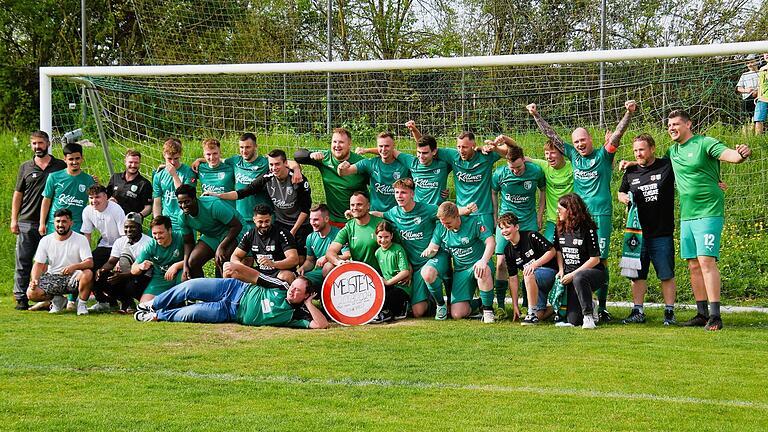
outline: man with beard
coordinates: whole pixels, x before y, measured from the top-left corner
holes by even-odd
[[[122,208],[125,213],[135,212],[140,214],[144,217],[148,216],[152,210],[152,185],[147,179],[143,177],[139,171],[141,163],[141,153],[130,148],[126,153],[125,158],[125,163],[126,171],[113,174],[108,182],[107,193],[110,199],[114,201]]]
[[[306,248],[307,254],[304,263],[298,268],[297,273],[302,276],[306,277],[318,289],[322,286],[323,278],[322,269],[327,261],[326,254],[327,250],[331,243],[335,238],[340,229],[330,224],[328,207],[324,204],[318,204],[310,210],[309,222],[313,230],[306,240]]]
[[[169,217],[160,215],[153,218],[150,224],[152,238],[139,253],[131,267],[131,275],[138,276],[144,274],[151,268],[152,272],[151,279],[140,298],[140,302],[147,302],[159,294],[180,283],[182,278],[182,270],[184,266],[184,238],[181,232],[172,230],[172,222]]]
[[[29,301],[26,294],[36,248],[41,238],[39,227],[42,199],[42,192],[49,174],[66,169],[66,163],[50,155],[48,151],[50,144],[48,134],[42,131],[36,131],[30,135],[30,145],[35,157],[20,166],[12,199],[10,231],[17,236],[15,252],[16,259],[13,291],[17,310],[25,310],[29,308]]]
[[[231,264],[246,264],[242,262],[250,255],[254,262],[255,267],[258,273],[282,280],[289,283],[295,279],[295,269],[299,262],[299,258],[295,240],[288,230],[272,225],[272,210],[269,206],[261,204],[255,207],[253,213],[253,219],[255,227],[246,233],[231,256]],[[247,273],[251,268],[247,267],[241,271]],[[253,273],[254,278],[257,273]]]
[[[89,243],[84,236],[72,230],[73,223],[71,210],[64,208],[56,210],[53,216],[54,232],[42,238],[35,254],[34,261],[27,293],[29,299],[35,301],[51,301],[51,313],[61,312],[67,305],[66,294],[79,294],[77,302],[77,315],[83,315],[88,314],[86,303],[90,295],[93,278],[92,270],[93,262]]]
[[[197,198],[194,185],[180,185],[176,190],[177,201],[182,213],[180,220],[180,226],[184,235],[184,270],[183,279],[204,277],[203,265],[211,259],[215,258],[216,273],[221,275],[223,265],[230,257],[238,242],[245,233],[243,222],[234,207],[215,197],[203,197]],[[200,234],[199,241],[195,245],[195,232]]]
[[[363,191],[355,191],[349,199],[349,208],[352,218],[339,232],[329,247],[326,253],[327,261],[322,272],[325,277],[333,268],[350,261],[340,255],[343,247],[348,246],[350,259],[368,264],[379,272],[380,268],[375,253],[379,246],[377,242],[375,230],[377,225],[383,220],[379,217],[370,214],[370,201]]]

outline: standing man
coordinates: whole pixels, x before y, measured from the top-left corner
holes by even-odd
[[[157,169],[153,178],[153,218],[161,215],[170,217],[174,230],[180,230],[182,226],[180,222],[182,212],[177,202],[176,189],[183,184],[196,185],[197,177],[190,167],[181,163],[182,145],[178,139],[170,138],[163,144],[163,155],[165,164]]]
[[[397,159],[410,169],[416,188],[414,199],[418,202],[422,202],[439,206],[449,195],[447,184],[448,176],[452,170],[451,166],[444,161],[436,159],[437,151],[437,143],[435,137],[428,135],[422,135],[413,120],[409,120],[405,125],[410,131],[416,143],[416,157],[395,150],[395,154]]]
[[[326,255],[326,262],[323,271],[325,277],[333,268],[352,260],[363,262],[371,266],[379,273],[380,269],[375,253],[379,246],[376,237],[375,228],[382,220],[381,218],[370,214],[370,201],[363,191],[355,191],[349,199],[349,208],[352,218],[339,232],[327,250]],[[341,255],[342,248],[346,245],[349,249],[349,260]]]
[[[301,174],[302,181],[298,183],[293,182],[294,171],[288,168],[287,154],[282,150],[274,149],[268,155],[269,168],[270,172],[259,177],[245,187],[230,192],[220,193],[207,193],[225,200],[240,200],[265,191],[271,200],[273,205],[275,216],[275,226],[289,231],[296,241],[300,264],[304,261],[306,254],[306,238],[313,231],[309,223],[309,212],[312,204],[311,189],[308,180]]]
[[[328,207],[324,204],[318,204],[310,210],[309,221],[313,231],[306,239],[306,258],[304,262],[298,269],[298,274],[307,278],[317,290],[322,286],[323,278],[322,269],[326,262],[326,252],[331,243],[335,238],[340,229],[330,224]]]
[[[645,318],[643,302],[647,289],[647,276],[652,262],[658,278],[661,282],[661,288],[665,304],[663,324],[667,326],[676,324],[674,308],[676,289],[674,275],[674,187],[675,179],[671,161],[665,158],[659,159],[655,157],[655,140],[648,134],[642,134],[633,138],[633,151],[637,165],[628,167],[624,173],[618,195],[618,200],[626,205],[630,206],[630,193],[632,197],[632,205],[636,206],[642,232],[642,245],[640,255],[641,267],[636,278],[631,278],[631,283],[634,305],[630,315],[621,322],[626,323],[645,323]]]
[[[396,159],[394,137],[390,132],[380,132],[377,137],[377,152],[379,157],[364,159],[352,164],[348,161],[341,162],[337,168],[339,176],[345,176],[353,174],[360,174],[369,178],[369,189],[371,200],[371,211],[384,212],[396,206],[392,185],[395,181],[411,176],[408,167]]]
[[[311,165],[317,167],[322,178],[325,196],[330,213],[331,224],[340,228],[344,227],[347,221],[344,214],[349,207],[350,198],[353,192],[366,189],[366,178],[358,173],[343,177],[338,174],[338,166],[343,162],[348,161],[351,165],[363,159],[360,155],[350,152],[352,137],[351,132],[344,128],[335,128],[333,132],[330,150],[312,151],[305,149],[300,149],[295,152],[294,158],[297,163]]]
[[[745,113],[749,113],[750,117],[753,117],[755,134],[762,133],[764,118],[759,121],[754,117],[757,113],[755,109],[756,107],[756,98],[758,97],[759,85],[758,60],[755,54],[749,54],[746,59],[746,65],[748,70],[741,75],[737,84],[736,89],[742,98],[742,106]]]
[[[613,133],[606,133],[606,144],[598,149],[594,148],[591,134],[584,128],[577,128],[572,133],[573,145],[564,142],[549,124],[538,113],[536,104],[531,104],[526,107],[533,117],[544,135],[572,162],[574,171],[574,192],[583,199],[598,228],[598,241],[601,253],[600,257],[605,271],[605,285],[596,291],[599,303],[598,312],[600,322],[609,322],[611,317],[606,308],[609,274],[607,265],[612,227],[612,195],[610,189],[615,154],[637,106],[634,100],[625,101],[626,111]]]
[[[247,186],[257,178],[269,171],[269,167],[267,158],[258,154],[258,148],[256,137],[253,133],[247,132],[240,136],[238,146],[240,155],[227,158],[224,163],[233,166],[235,179],[235,189],[241,189]],[[271,205],[271,201],[265,192],[261,192],[254,195],[236,201],[236,207],[248,230],[253,229],[253,209],[259,204]]]
[[[556,147],[550,139],[544,145],[544,159],[526,159],[541,168],[545,176],[546,184],[545,190],[546,212],[545,221],[543,221],[543,234],[548,241],[554,242],[556,223],[558,218],[557,209],[557,205],[560,197],[572,192],[574,179],[572,165]],[[538,223],[542,227],[542,220]]]
[[[81,164],[83,160],[82,151],[82,145],[71,143],[63,147],[64,160],[68,168],[50,174],[46,180],[41,207],[39,233],[43,235],[54,231],[53,218],[56,211],[63,208],[69,209],[72,214],[72,231],[79,232],[82,224],[82,213],[88,201],[87,188],[94,183],[94,178],[81,170]]]
[[[721,330],[723,325],[720,314],[720,301],[721,281],[717,261],[719,257],[720,242],[724,220],[724,193],[718,185],[720,177],[720,161],[732,163],[743,163],[751,154],[751,149],[747,145],[741,144],[731,149],[717,139],[700,135],[694,135],[691,130],[692,123],[687,112],[680,110],[673,110],[668,117],[668,133],[675,143],[668,149],[667,154],[671,160],[679,195],[681,223],[680,228],[680,250],[682,258],[687,260],[691,277],[691,285],[697,305],[697,315],[682,325],[689,326],[702,326],[711,331]],[[707,311],[707,301],[709,301],[709,311]]]
[[[147,179],[143,177],[139,171],[141,163],[141,153],[130,148],[126,153],[125,160],[126,171],[112,174],[107,187],[107,193],[110,199],[116,202],[123,210],[126,214],[132,212],[138,213],[145,217],[152,213],[152,185]]]
[[[94,229],[100,233],[99,243],[93,251],[93,268],[96,275],[101,275],[100,271],[109,260],[113,244],[124,235],[124,229],[125,213],[117,203],[107,198],[107,188],[98,184],[93,184],[86,190],[89,197],[89,204],[83,211],[83,222],[81,230],[90,244]],[[98,302],[89,309],[90,312],[108,312],[117,306],[117,299],[107,296],[108,286],[106,278],[96,278],[94,284],[94,292]]]
[[[250,255],[258,272],[264,275],[280,279],[289,283],[295,279],[295,269],[299,263],[299,259],[295,240],[288,230],[272,225],[272,210],[268,205],[260,204],[253,210],[253,220],[256,227],[246,233],[231,255],[231,263],[243,264],[246,257]]]
[[[39,225],[41,217],[42,192],[49,174],[66,169],[66,163],[52,156],[48,151],[50,144],[48,134],[42,130],[31,133],[30,140],[30,146],[34,154],[33,158],[20,166],[12,199],[10,231],[17,236],[15,253],[16,259],[13,291],[17,310],[25,310],[29,308],[29,301],[26,294],[33,263],[33,257],[41,236],[39,232]]]
[[[768,63],[766,64],[758,70],[758,85],[757,98],[755,102],[755,110],[753,119],[755,123],[755,134],[762,134],[764,131],[764,124],[768,116]],[[768,62],[768,58],[768,53],[764,53],[763,56],[764,61]]]
[[[208,138],[203,141],[202,146],[204,161],[197,166],[197,170],[202,193],[212,195],[233,191],[235,187],[235,177],[233,165],[225,163],[221,158],[220,142],[212,138]],[[234,207],[235,203],[228,203]]]

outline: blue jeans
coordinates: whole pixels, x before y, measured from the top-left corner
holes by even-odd
[[[649,272],[651,263],[653,263],[658,279],[662,281],[668,280],[674,278],[675,260],[674,241],[672,236],[664,236],[666,237],[644,238],[641,251],[641,268],[638,272],[638,276],[635,280],[646,280]]]
[[[540,267],[533,271],[538,289],[538,298],[537,303],[533,309],[534,312],[546,310],[548,294],[554,284],[556,274],[556,270],[546,267]]]
[[[249,284],[235,279],[198,278],[186,281],[162,293],[153,299],[152,303],[157,315],[157,320],[164,321],[210,323],[235,322],[237,310],[241,297]],[[202,301],[186,306],[187,301]]]

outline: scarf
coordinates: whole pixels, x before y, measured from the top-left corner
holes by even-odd
[[[640,260],[643,241],[642,229],[639,220],[637,206],[633,198],[633,194],[629,192],[629,207],[626,226],[624,231],[622,255],[619,265],[621,269],[621,275],[631,278],[636,278],[641,267],[641,260]]]
[[[553,309],[557,314],[554,321],[565,321],[567,309],[567,292],[564,285],[561,282],[559,277],[557,277],[549,293],[548,298],[549,303],[551,304]]]

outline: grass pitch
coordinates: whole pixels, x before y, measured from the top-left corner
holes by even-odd
[[[616,323],[590,331],[556,328],[549,324],[533,328],[506,321],[487,326],[476,321],[438,322],[424,318],[385,325],[310,331],[237,326],[166,323],[136,323],[130,316],[60,314],[13,311],[10,296],[0,297],[0,395],[0,430],[265,430],[274,431],[371,430],[375,431],[428,430],[588,430],[763,431],[768,429],[768,395],[763,378],[768,370],[768,324],[765,314],[733,314],[725,316],[726,330],[712,334],[697,328],[663,328],[660,310],[649,310],[649,324],[627,326]],[[694,312],[680,310],[678,319],[688,319]],[[615,309],[614,316],[621,317],[628,311]]]

